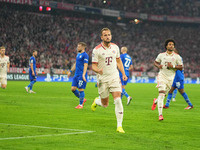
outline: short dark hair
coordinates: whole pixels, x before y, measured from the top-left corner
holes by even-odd
[[[79,42],[78,45],[81,45],[86,48],[87,46],[88,45],[84,42]]]
[[[33,53],[37,51],[38,50],[33,50]]]
[[[165,50],[169,42],[173,42],[175,47],[175,41],[172,39],[167,39],[165,42]]]
[[[110,32],[112,31],[108,28],[103,28],[101,31],[101,36],[103,32],[104,31],[110,31]]]

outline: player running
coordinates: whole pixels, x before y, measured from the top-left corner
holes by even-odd
[[[100,97],[96,98],[93,103],[91,107],[91,109],[95,112],[97,105],[105,107],[107,107],[109,103],[109,93],[113,93],[112,94],[114,100],[115,108],[115,112],[117,120],[117,132],[124,133],[126,133],[125,132],[122,127],[123,115],[123,107],[121,99],[121,86],[118,68],[122,73],[122,79],[126,81],[128,79],[127,78],[124,71],[123,65],[120,58],[120,53],[119,48],[116,44],[112,43],[111,42],[112,37],[110,29],[104,27],[101,31],[101,37],[102,43],[97,46],[93,49],[92,58],[92,68],[97,74],[98,92],[100,96]]]
[[[34,50],[33,53],[34,54],[30,57],[29,62],[29,77],[30,83],[29,85],[25,87],[26,92],[28,93],[29,90],[29,94],[30,93],[34,93],[33,94],[37,93],[32,90],[33,86],[36,82],[37,76],[38,75],[36,69],[36,64],[37,50]],[[29,89],[29,87],[30,88],[30,92]]]
[[[75,70],[75,74],[73,78],[72,85],[71,89],[75,96],[79,98],[80,102],[78,106],[74,108],[78,109],[82,109],[85,102],[86,102],[84,90],[86,88],[87,80],[87,72],[89,56],[88,55],[85,51],[86,47],[86,43],[82,42],[79,42],[77,46],[77,49],[78,53],[76,57],[76,61],[74,65],[72,67],[69,73],[68,74],[68,78],[71,74],[71,72]],[[76,89],[78,88],[79,90]]]
[[[1,47],[0,48],[0,87],[3,89],[5,89],[7,85],[7,72],[9,72],[10,65],[9,58],[9,57],[5,55],[5,50],[7,49],[3,46]]]
[[[163,103],[165,96],[168,92],[172,85],[176,70],[182,70],[182,66],[183,64],[181,58],[178,54],[173,51],[174,50],[175,42],[173,39],[169,39],[165,41],[165,47],[167,51],[159,54],[154,62],[154,64],[157,68],[161,69],[160,70],[157,77],[157,86],[159,93],[157,100],[156,97],[153,102],[152,109],[153,110],[156,108],[157,102],[158,104],[159,120],[164,120],[162,112],[163,110]]]
[[[123,76],[121,72],[122,71],[119,71],[120,79],[121,79],[122,87],[121,100],[123,97],[123,95],[125,95],[127,99],[127,105],[129,105],[132,99],[125,90],[125,85],[126,87],[129,77],[129,70],[132,70],[133,69],[132,60],[131,58],[127,53],[128,50],[127,47],[123,47],[121,48],[121,52],[122,54],[120,55],[121,61],[122,61],[125,73],[128,79],[125,81],[121,78],[123,78]]]
[[[177,70],[176,73],[172,86],[168,94],[167,100],[165,105],[162,107],[166,109],[169,108],[170,103],[172,96],[173,91],[177,88],[178,88],[178,90],[180,93],[184,98],[188,105],[185,109],[192,109],[193,107],[193,106],[189,99],[187,94],[185,93],[184,88],[184,70]],[[178,55],[179,53],[177,49],[176,49],[174,49],[174,53],[175,51]]]

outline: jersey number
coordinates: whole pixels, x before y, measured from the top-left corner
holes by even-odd
[[[129,67],[130,65],[131,59],[125,58],[126,62],[125,60],[124,66],[126,67]]]

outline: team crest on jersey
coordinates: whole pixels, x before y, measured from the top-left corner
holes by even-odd
[[[175,61],[175,58],[172,58],[172,61]]]
[[[81,58],[83,56],[78,57]]]
[[[114,55],[116,53],[114,49],[112,52]]]

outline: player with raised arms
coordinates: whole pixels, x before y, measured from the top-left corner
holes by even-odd
[[[10,64],[9,57],[5,55],[5,50],[7,49],[3,46],[1,47],[0,48],[0,87],[3,89],[5,89],[7,85],[7,72],[9,72],[10,66]]]
[[[111,93],[113,97],[115,106],[115,112],[117,120],[117,132],[121,133],[125,133],[125,132],[122,127],[123,115],[123,107],[121,99],[121,93],[122,89],[120,80],[119,75],[119,73],[118,68],[122,73],[122,78],[123,80],[127,80],[127,78],[125,74],[124,69],[122,62],[120,58],[120,53],[119,48],[116,44],[112,43],[111,42],[112,37],[111,32],[111,30],[107,28],[103,28],[101,31],[101,37],[102,43],[97,46],[93,49],[92,56],[92,67],[93,71],[97,73],[97,80],[98,92],[100,97],[96,98],[95,99],[91,107],[91,109],[95,112],[97,105],[105,107],[107,107],[109,103],[109,93]]]
[[[172,50],[174,50],[175,42],[173,39],[169,39],[165,41],[165,44],[166,52],[162,53],[159,54],[154,62],[154,64],[159,70],[159,72],[157,78],[157,86],[159,93],[158,98],[153,100],[152,110],[155,110],[157,103],[158,105],[159,120],[163,120],[163,104],[165,96],[168,92],[170,89],[174,79],[176,69],[177,70],[182,70],[183,66],[183,64],[180,55],[179,55]]]
[[[84,90],[86,88],[87,80],[87,72],[89,56],[88,55],[85,51],[87,44],[83,42],[79,42],[77,46],[77,49],[78,53],[76,57],[76,61],[74,65],[72,67],[69,73],[68,74],[68,78],[71,75],[72,71],[75,71],[75,74],[73,78],[72,85],[71,89],[75,96],[79,98],[79,105],[74,108],[78,109],[82,109],[85,102],[86,102]],[[77,89],[78,87],[78,91]]]

